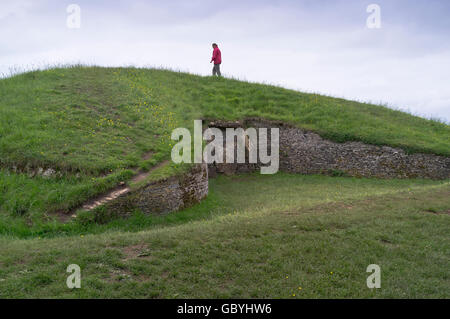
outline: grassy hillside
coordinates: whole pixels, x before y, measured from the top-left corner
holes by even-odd
[[[138,165],[152,165],[156,153],[162,157],[167,153],[167,136],[173,128],[179,126],[191,126],[194,119],[207,118],[240,119],[253,116],[283,120],[317,132],[323,136],[337,141],[358,140],[373,144],[397,146],[409,151],[450,155],[450,126],[383,107],[312,94],[307,94],[266,85],[254,84],[227,79],[216,79],[160,70],[98,68],[94,67],[73,67],[27,73],[0,81],[0,135],[1,165],[9,167],[27,165],[53,167],[69,171],[79,171],[97,174]],[[149,164],[142,157],[148,150],[154,153]]]
[[[194,119],[205,118],[239,119],[255,116],[286,121],[303,128],[314,130],[323,136],[337,141],[358,140],[374,144],[383,144],[401,147],[408,151],[450,155],[450,126],[383,107],[312,94],[308,94],[266,85],[248,83],[230,79],[204,77],[162,70],[123,68],[106,68],[77,66],[31,72],[0,80],[0,228],[3,232],[18,220],[30,226],[51,221],[53,212],[66,212],[122,181],[128,181],[137,169],[146,170],[168,158],[173,142],[168,138],[174,127],[191,127]],[[39,168],[53,168],[64,176],[49,180],[29,176],[30,172]],[[181,169],[172,163],[164,172],[169,175]],[[11,174],[13,168],[28,174]]]
[[[91,212],[80,212],[76,220],[61,224],[57,217],[70,211],[88,199],[130,179],[137,171],[148,170],[167,160],[173,143],[168,137],[174,127],[191,127],[194,119],[205,118],[238,119],[253,117],[282,120],[313,131],[335,141],[359,140],[367,143],[400,147],[409,152],[423,152],[450,156],[450,126],[379,106],[293,91],[271,86],[158,70],[86,67],[75,66],[27,73],[0,80],[0,298],[23,297],[156,297],[171,298],[194,297],[251,297],[268,298],[343,297],[449,297],[448,230],[450,226],[450,182],[417,179],[389,180],[284,174],[268,175],[251,174],[228,177],[222,176],[210,181],[210,193],[204,201],[188,209],[163,216],[149,216],[135,210],[130,218],[113,220],[105,224],[95,223]],[[382,268],[382,289],[371,290],[366,287],[366,267],[374,262]],[[82,289],[69,290],[66,285],[67,266],[74,263],[80,265],[82,273]],[[159,178],[176,173],[185,168],[171,163],[152,170],[149,179]],[[34,175],[37,168],[54,169],[59,173],[50,179]]]

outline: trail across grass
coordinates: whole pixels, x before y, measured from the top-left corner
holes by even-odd
[[[383,298],[450,297],[449,268],[450,187],[448,183],[423,181],[388,181],[279,174],[275,176],[247,175],[214,180],[211,184],[212,195],[209,200],[188,210],[172,214],[144,226],[147,230],[132,232],[115,231],[113,227],[101,234],[79,234],[75,236],[19,240],[6,237],[0,238],[0,297],[79,297],[182,298],[205,297],[230,298],[314,298],[318,297],[355,298],[376,297]],[[82,289],[69,290],[66,286],[66,267],[74,262],[82,268]],[[366,266],[374,263],[380,265],[382,273],[382,289],[373,290],[366,288]],[[138,226],[129,220],[130,230],[136,230]]]

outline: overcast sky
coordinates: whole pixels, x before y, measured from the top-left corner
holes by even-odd
[[[210,75],[211,42],[217,42],[222,52],[222,71],[225,76],[280,85],[308,92],[316,92],[339,97],[384,104],[423,116],[439,118],[450,122],[450,0],[358,0],[232,1],[193,0],[177,1],[148,1],[126,0],[122,1],[0,0],[0,73],[8,73],[62,63],[84,63],[111,66],[133,65],[138,66],[161,66],[203,75]],[[381,28],[369,28],[366,23],[369,15],[366,8],[371,4],[378,4],[381,11]],[[67,8],[71,3],[80,6],[80,28],[69,28],[67,24]]]

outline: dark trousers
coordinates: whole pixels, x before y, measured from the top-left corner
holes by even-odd
[[[214,76],[217,74],[219,76],[221,76],[220,65],[221,64],[214,64],[214,66],[212,70],[213,77]]]

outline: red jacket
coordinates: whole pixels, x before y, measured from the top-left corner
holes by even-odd
[[[211,61],[211,62],[214,61],[214,64],[221,64],[222,60],[221,59],[221,52],[219,48],[217,46],[215,49],[214,47],[213,54]]]

